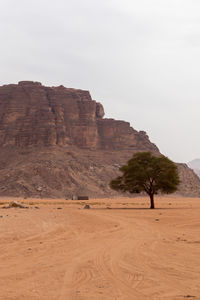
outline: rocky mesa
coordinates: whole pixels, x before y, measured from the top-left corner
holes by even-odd
[[[118,174],[119,165],[123,164],[137,151],[150,151],[159,155],[159,150],[155,144],[151,143],[146,133],[142,131],[137,131],[127,122],[104,118],[104,110],[101,104],[92,99],[89,92],[77,89],[67,88],[63,86],[53,87],[47,87],[38,82],[22,81],[17,84],[8,84],[0,87],[0,195],[47,197],[70,197],[75,194],[88,195],[92,197],[111,196],[117,193],[110,190],[108,186],[109,181]],[[181,180],[180,192],[186,195],[195,196],[200,196],[200,180],[184,165],[179,165]]]
[[[74,145],[80,148],[84,148],[96,150],[101,149],[113,150],[126,149],[148,150],[158,152],[158,148],[150,142],[145,132],[138,132],[132,128],[128,122],[118,121],[111,119],[103,119],[104,113],[103,105],[91,99],[90,92],[81,90],[62,87],[64,86],[54,87],[47,87],[43,86],[38,82],[22,81],[15,85],[7,85],[0,87],[0,146],[3,147],[10,145],[17,147],[25,147],[34,145],[45,146],[67,146]]]

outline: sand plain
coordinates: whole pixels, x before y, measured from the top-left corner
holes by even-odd
[[[104,300],[141,300],[161,300],[200,299],[200,199],[175,197],[156,197],[156,210],[149,210],[149,200],[145,197],[138,198],[94,199],[87,201],[76,201],[57,199],[15,199],[28,205],[28,209],[11,208],[6,210],[1,208],[14,198],[0,198],[0,300]],[[81,209],[85,203],[91,204],[91,209],[87,210]]]

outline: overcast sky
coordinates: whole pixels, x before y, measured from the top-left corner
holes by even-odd
[[[104,106],[107,117],[129,121],[136,130],[145,130],[151,139],[159,148],[161,152],[173,160],[179,162],[185,162],[200,157],[199,119],[200,111],[200,0],[55,0],[0,0],[0,84],[16,83],[21,80],[34,80],[50,86],[63,84],[67,87],[71,87],[85,89],[90,91],[93,99],[101,102]]]

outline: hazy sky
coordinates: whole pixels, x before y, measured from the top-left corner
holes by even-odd
[[[16,83],[21,80],[32,80],[39,81],[46,85],[59,85],[90,90],[93,99],[101,102],[104,106],[107,117],[126,120],[137,130],[146,130],[151,141],[155,143],[163,154],[178,162],[186,162],[200,156],[199,120],[200,108],[200,0],[55,0],[0,0],[0,85],[10,83]]]

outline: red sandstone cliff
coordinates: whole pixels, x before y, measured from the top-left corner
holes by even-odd
[[[130,127],[129,123],[122,121],[118,121],[111,119],[103,119],[104,113],[103,106],[92,99],[89,92],[81,90],[62,87],[64,86],[54,87],[46,87],[37,82],[23,81],[17,85],[13,84],[0,87],[0,146],[3,147],[10,145],[21,147],[29,146],[33,145],[50,146],[58,145],[62,146],[69,145],[75,145],[81,148],[96,149],[118,149],[148,150],[158,152],[158,148],[150,142],[147,136],[144,132],[138,132]]]
[[[102,105],[92,99],[89,92],[65,87],[46,87],[37,82],[23,81],[18,84],[5,85],[0,87],[0,195],[46,197],[70,197],[74,194],[88,195],[93,197],[117,195],[114,191],[110,190],[108,184],[111,179],[117,177],[119,166],[125,163],[137,151],[149,151],[159,154],[158,148],[150,142],[145,132],[133,130],[127,122],[110,119],[104,119],[104,110]],[[182,181],[180,192],[185,195],[194,196],[200,196],[200,181],[191,170],[184,165],[179,165],[179,171]]]

